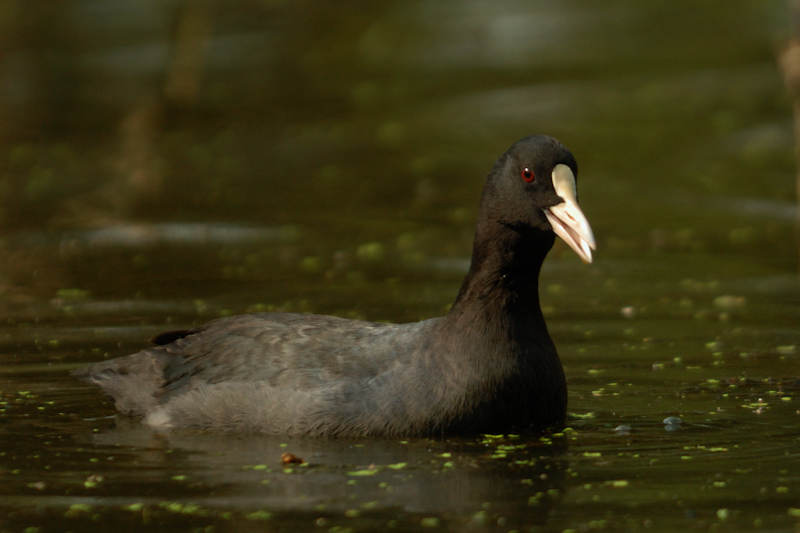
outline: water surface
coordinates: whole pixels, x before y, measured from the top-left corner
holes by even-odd
[[[517,531],[651,530],[795,531],[800,521],[800,325],[792,116],[773,54],[788,30],[784,2],[736,1],[719,6],[703,2],[478,2],[224,3],[75,2],[45,11],[12,1],[4,13],[8,47],[3,55],[2,132],[0,323],[0,527],[10,531],[86,531],[146,527],[158,530],[366,530],[401,529]],[[540,275],[542,304],[568,376],[570,415],[564,431],[462,438],[333,440],[176,432],[162,435],[114,415],[113,407],[96,389],[71,379],[68,372],[84,364],[137,351],[157,332],[249,311],[315,312],[375,320],[410,321],[445,314],[466,270],[481,183],[493,160],[512,143],[527,133],[551,133],[571,148],[580,162],[580,202],[599,239],[595,264],[585,265],[559,242]],[[305,460],[302,465],[281,463],[285,452]]]

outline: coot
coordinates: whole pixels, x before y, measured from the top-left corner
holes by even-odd
[[[546,427],[564,422],[568,394],[563,369],[540,309],[537,283],[540,267],[558,234],[587,264],[596,243],[589,225],[576,202],[577,163],[569,150],[552,137],[537,135],[522,138],[497,160],[486,178],[481,199],[470,269],[448,315],[416,323],[384,324],[317,315],[276,313],[250,314],[215,320],[193,329],[163,333],[152,340],[155,346],[135,354],[91,365],[76,371],[74,376],[99,386],[125,415],[143,416],[147,424],[159,428],[186,428],[326,436],[397,435],[492,432]]]

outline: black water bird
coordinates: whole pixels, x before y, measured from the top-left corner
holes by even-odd
[[[539,269],[558,234],[588,264],[595,243],[592,231],[576,200],[577,163],[569,150],[552,137],[534,135],[521,139],[497,160],[488,175],[482,193],[470,269],[448,315],[415,323],[385,324],[316,315],[276,313],[250,314],[219,319],[189,330],[167,332],[153,339],[155,346],[132,355],[93,364],[75,372],[74,376],[99,386],[125,415],[141,416],[154,428],[186,428],[326,436],[393,435],[493,432],[545,427],[565,421],[567,390],[563,369],[540,309],[538,290]]]

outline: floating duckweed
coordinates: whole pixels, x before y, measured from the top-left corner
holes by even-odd
[[[352,476],[360,477],[365,476],[371,476],[376,474],[379,470],[380,469],[374,468],[372,469],[365,469],[354,471],[348,472],[347,475]]]
[[[722,295],[714,298],[713,303],[717,308],[724,310],[735,310],[743,308],[746,304],[746,298],[741,296],[727,295]]]
[[[384,258],[386,252],[385,247],[382,243],[376,242],[361,244],[357,249],[356,255],[359,260],[372,262],[379,261]]]
[[[245,518],[249,520],[270,520],[272,517],[272,513],[264,510],[259,510],[245,515]]]
[[[472,515],[471,521],[476,524],[479,525],[485,524],[487,522],[488,516],[487,512],[482,510],[483,511],[479,511]]]
[[[437,527],[441,524],[439,518],[433,517],[426,517],[421,520],[420,525],[423,527]]]
[[[357,509],[349,509],[345,511],[344,515],[349,518],[356,518],[360,516],[361,515],[361,511]]]
[[[56,293],[56,297],[64,302],[84,302],[90,299],[91,294],[90,291],[76,288],[69,289],[59,289]]]
[[[307,273],[312,274],[319,273],[322,269],[322,262],[320,258],[313,256],[303,258],[300,262],[300,269]]]
[[[144,504],[142,503],[137,502],[132,504],[127,505],[123,505],[121,508],[122,510],[134,512],[138,512],[144,509]]]
[[[89,512],[92,510],[92,506],[88,504],[80,503],[76,503],[70,505],[69,509],[65,513],[65,517],[76,517]]]
[[[398,463],[386,465],[387,468],[397,470],[405,468],[407,466],[407,462],[400,462],[402,463]]]

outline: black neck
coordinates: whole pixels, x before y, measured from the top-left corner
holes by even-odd
[[[470,310],[482,309],[488,318],[513,316],[530,319],[532,314],[541,320],[541,312],[539,307],[538,280],[540,270],[546,255],[554,243],[554,233],[528,227],[517,228],[495,223],[479,224],[476,232],[471,265],[448,317],[452,321]]]

